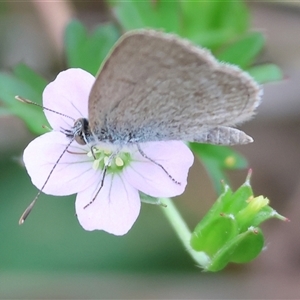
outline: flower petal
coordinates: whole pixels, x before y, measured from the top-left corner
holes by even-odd
[[[43,193],[55,195],[69,195],[75,193],[84,189],[97,181],[99,176],[98,172],[92,169],[92,158],[89,158],[86,154],[88,151],[88,146],[82,146],[74,142],[72,144],[64,154],[58,163],[57,162],[59,158],[65,150],[70,140],[63,134],[59,132],[52,131],[41,136],[32,141],[27,147],[24,152],[23,158],[27,171],[30,176],[33,183],[40,190],[50,174],[49,179],[43,190]]]
[[[55,80],[47,85],[43,93],[43,105],[50,109],[67,115],[76,120],[79,118],[88,118],[88,99],[90,91],[95,79],[91,74],[81,69],[69,69],[60,73]],[[60,130],[61,128],[68,129],[74,125],[74,121],[68,118],[52,112],[50,111],[44,110],[47,119],[53,129]]]
[[[133,155],[134,159],[124,171],[124,178],[136,188],[144,193],[154,197],[171,197],[182,194],[184,192],[187,182],[188,171],[194,160],[193,154],[187,146],[182,141],[166,141],[162,142],[151,142],[140,144],[141,149],[147,157],[154,161],[154,163],[141,155],[137,149]],[[173,181],[176,180],[179,184]]]
[[[96,185],[90,187],[82,192],[78,193],[76,200],[76,211],[78,219],[82,227],[86,230],[103,230],[115,235],[123,235],[127,233],[137,219],[140,209],[140,200],[138,191],[124,180],[121,176],[115,175],[106,175],[104,185],[94,201],[88,207],[84,208],[93,198],[96,195],[99,188],[100,182]]]

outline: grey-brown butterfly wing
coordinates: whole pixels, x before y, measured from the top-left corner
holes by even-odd
[[[163,140],[178,140],[208,142],[216,144],[234,144],[251,142],[251,138],[239,130],[228,127],[242,122],[251,118],[260,100],[260,89],[253,79],[236,67],[217,62],[209,52],[193,45],[187,41],[173,35],[150,30],[137,30],[125,34],[117,43],[110,55],[103,64],[90,93],[89,102],[89,122],[92,132],[101,140],[109,140],[113,142],[139,142]]]

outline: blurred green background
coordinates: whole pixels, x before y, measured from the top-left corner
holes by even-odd
[[[37,192],[20,161],[22,151],[34,136],[20,119],[11,115],[2,104],[0,119],[0,299],[40,299],[173,298],[224,299],[228,298],[251,299],[269,298],[294,299],[300,296],[298,261],[300,256],[299,221],[300,180],[299,175],[300,156],[299,151],[300,141],[299,137],[300,87],[300,40],[298,31],[300,27],[300,9],[288,3],[249,3],[245,5],[251,27],[257,31],[262,31],[266,38],[266,47],[255,63],[275,63],[283,69],[285,80],[277,84],[273,83],[265,86],[265,95],[256,119],[241,128],[255,138],[255,144],[235,148],[244,154],[253,170],[253,188],[256,194],[263,194],[271,199],[273,207],[293,221],[289,224],[271,220],[264,226],[267,238],[266,251],[252,263],[240,266],[232,265],[218,274],[203,273],[194,264],[181,245],[158,207],[143,204],[141,213],[132,230],[124,237],[116,237],[103,232],[86,232],[80,227],[75,216],[74,204],[75,196],[65,197],[51,197],[42,195],[30,218],[23,226],[18,226],[18,218]],[[3,76],[11,76],[15,64],[24,63],[44,77],[47,82],[53,79],[59,71],[70,65],[84,63],[93,73],[98,67],[97,63],[89,65],[89,59],[81,63],[69,47],[67,56],[63,45],[64,31],[67,24],[75,17],[91,31],[98,25],[118,16],[118,6],[122,2],[114,1],[115,7],[112,13],[103,2],[63,2],[32,1],[16,2],[0,2],[0,65]],[[175,201],[192,229],[217,198],[213,185],[201,163],[196,162],[191,171],[187,191]],[[214,49],[226,60],[226,51],[218,52],[218,43],[210,42],[219,40],[219,46],[229,37],[227,32],[216,31],[197,36],[197,30],[191,24],[189,33],[195,32],[194,39]],[[246,174],[246,170],[229,172],[234,189],[244,182]],[[132,28],[137,20],[136,12],[131,8],[127,14],[133,16],[126,28]],[[157,27],[164,27],[170,11],[163,11]],[[0,95],[7,88],[2,80]],[[43,125],[33,117],[37,127]],[[149,11],[141,12],[148,16]],[[108,36],[114,38],[110,31]]]

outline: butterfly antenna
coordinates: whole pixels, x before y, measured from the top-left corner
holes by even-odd
[[[47,177],[42,187],[39,191],[34,199],[30,204],[25,210],[21,216],[19,220],[19,225],[22,225],[25,221],[28,216],[31,212],[35,204],[41,193],[45,187],[49,180],[54,170],[57,166],[59,162],[68,149],[72,142],[74,141],[75,137],[73,137],[66,147],[57,160],[54,165]]]
[[[16,97],[15,95],[15,99],[23,103],[34,105],[39,107],[43,109],[54,113],[60,115],[64,117],[66,117],[74,121],[75,123],[75,119],[69,116],[64,114],[48,108],[41,105],[37,103],[22,97],[17,95]]]

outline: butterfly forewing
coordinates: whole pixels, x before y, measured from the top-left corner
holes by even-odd
[[[90,94],[89,103],[89,121],[91,130],[101,139],[101,131],[105,130],[112,138],[113,142],[130,140],[140,142],[159,140],[181,140],[194,141],[206,131],[219,125],[226,126],[234,125],[250,118],[259,102],[260,98],[260,90],[258,85],[245,73],[233,66],[217,62],[208,51],[192,45],[187,41],[172,35],[150,30],[139,30],[125,34],[116,45],[111,53],[104,63],[97,77]]]

